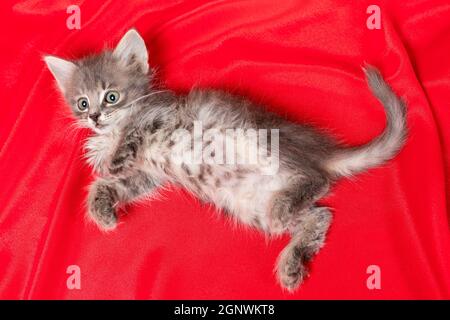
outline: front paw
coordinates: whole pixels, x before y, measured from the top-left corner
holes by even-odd
[[[98,185],[94,185],[89,198],[89,216],[91,219],[101,230],[106,231],[114,229],[117,225],[117,216],[115,207],[117,196],[116,191],[111,187],[107,185],[99,184]]]

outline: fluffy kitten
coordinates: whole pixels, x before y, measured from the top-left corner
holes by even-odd
[[[88,202],[89,216],[103,231],[115,228],[118,220],[116,208],[119,203],[128,203],[151,194],[162,184],[171,183],[184,187],[204,201],[211,202],[245,224],[253,226],[269,234],[289,233],[293,237],[278,258],[276,273],[282,287],[291,291],[297,288],[307,273],[305,265],[323,245],[332,217],[328,208],[316,206],[316,202],[327,193],[332,182],[341,177],[355,174],[381,164],[395,156],[404,143],[406,135],[405,106],[385,82],[376,69],[367,66],[365,73],[370,89],[383,105],[387,116],[387,125],[383,133],[368,144],[347,149],[310,127],[291,123],[274,114],[266,112],[246,99],[215,90],[192,90],[188,95],[178,95],[168,90],[156,90],[151,83],[153,74],[148,65],[148,55],[144,41],[135,30],[129,30],[114,50],[75,61],[69,61],[46,55],[45,60],[59,87],[80,123],[91,128],[95,133],[86,143],[87,159],[100,176],[90,188]],[[215,134],[201,137],[203,142],[201,149],[193,152],[208,153],[213,159],[215,150],[210,145],[230,140],[226,129],[278,129],[278,137],[269,139],[280,143],[273,145],[260,163],[225,164],[216,162],[174,161],[173,154],[175,150],[187,153],[193,151],[191,139],[176,138],[175,131],[195,135],[195,122],[208,129],[214,128]],[[251,142],[248,135],[234,151],[238,157],[248,150]],[[266,170],[269,156],[278,161],[278,170],[269,174]]]

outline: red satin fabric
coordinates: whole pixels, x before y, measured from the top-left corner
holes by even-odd
[[[262,0],[240,1],[48,1],[25,0],[16,2],[1,1],[0,85],[2,89],[0,128],[0,298],[43,299],[171,299],[264,298],[283,299],[344,298],[370,299],[413,298],[450,298],[449,184],[450,158],[450,7],[447,1],[282,1]],[[333,208],[334,220],[326,245],[313,262],[311,276],[293,296],[282,291],[271,274],[277,255],[288,241],[287,237],[269,241],[256,231],[235,226],[210,208],[201,205],[185,192],[172,188],[164,192],[161,200],[132,206],[116,231],[105,235],[84,221],[86,189],[92,178],[90,169],[82,159],[82,141],[87,134],[72,127],[68,113],[41,58],[44,53],[76,58],[101,50],[105,44],[114,45],[129,27],[137,27],[147,42],[151,64],[158,67],[161,81],[171,88],[183,93],[193,86],[227,88],[267,104],[269,108],[295,121],[308,121],[327,129],[350,144],[366,142],[381,132],[384,126],[384,111],[367,90],[360,67],[364,61],[379,67],[393,88],[408,101],[410,137],[402,153],[387,165],[336,185],[324,203]],[[368,30],[366,9],[371,3],[381,6],[382,30]],[[66,29],[66,7],[77,3],[81,9],[81,30]],[[81,272],[81,290],[69,290],[66,285],[69,265],[79,265]],[[381,290],[369,290],[366,284],[370,264],[381,268]]]

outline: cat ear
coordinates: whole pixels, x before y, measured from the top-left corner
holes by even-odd
[[[78,67],[73,63],[63,59],[52,56],[45,56],[44,59],[49,69],[53,75],[61,91],[65,93],[68,81],[76,69]]]
[[[127,65],[138,63],[144,73],[147,73],[149,68],[148,63],[148,55],[146,46],[144,41],[137,31],[134,29],[130,29],[122,38],[116,48],[114,49],[113,54]]]

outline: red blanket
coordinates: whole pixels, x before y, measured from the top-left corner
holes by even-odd
[[[450,7],[447,0],[425,1],[284,1],[262,0],[240,1],[138,1],[26,0],[13,2],[3,0],[0,9],[1,37],[0,84],[2,96],[0,119],[0,298],[49,299],[122,298],[158,299],[263,298],[285,299],[312,298],[450,298],[449,183],[450,165]],[[404,150],[390,163],[353,179],[339,182],[324,202],[333,209],[334,219],[326,245],[311,265],[311,275],[295,294],[283,293],[273,277],[273,266],[278,253],[288,241],[287,237],[269,240],[256,231],[236,226],[211,208],[203,206],[186,192],[173,187],[163,192],[162,199],[129,207],[116,232],[104,234],[84,221],[86,189],[92,179],[91,169],[84,163],[82,145],[87,133],[73,127],[68,110],[57,91],[52,77],[41,58],[43,54],[53,54],[68,58],[77,58],[115,44],[129,27],[136,27],[146,40],[151,65],[157,67],[162,84],[183,93],[195,86],[231,89],[268,105],[270,109],[297,122],[307,121],[324,128],[352,145],[367,142],[382,131],[385,123],[383,109],[367,89],[360,67],[365,61],[378,67],[397,93],[407,100],[410,135]],[[68,30],[66,7],[71,4],[79,5],[81,12],[81,30]],[[377,4],[381,10],[381,29],[367,28],[367,6]],[[68,288],[66,280],[74,274],[69,266],[79,266],[81,289]],[[379,288],[371,287],[373,276],[380,280]]]

